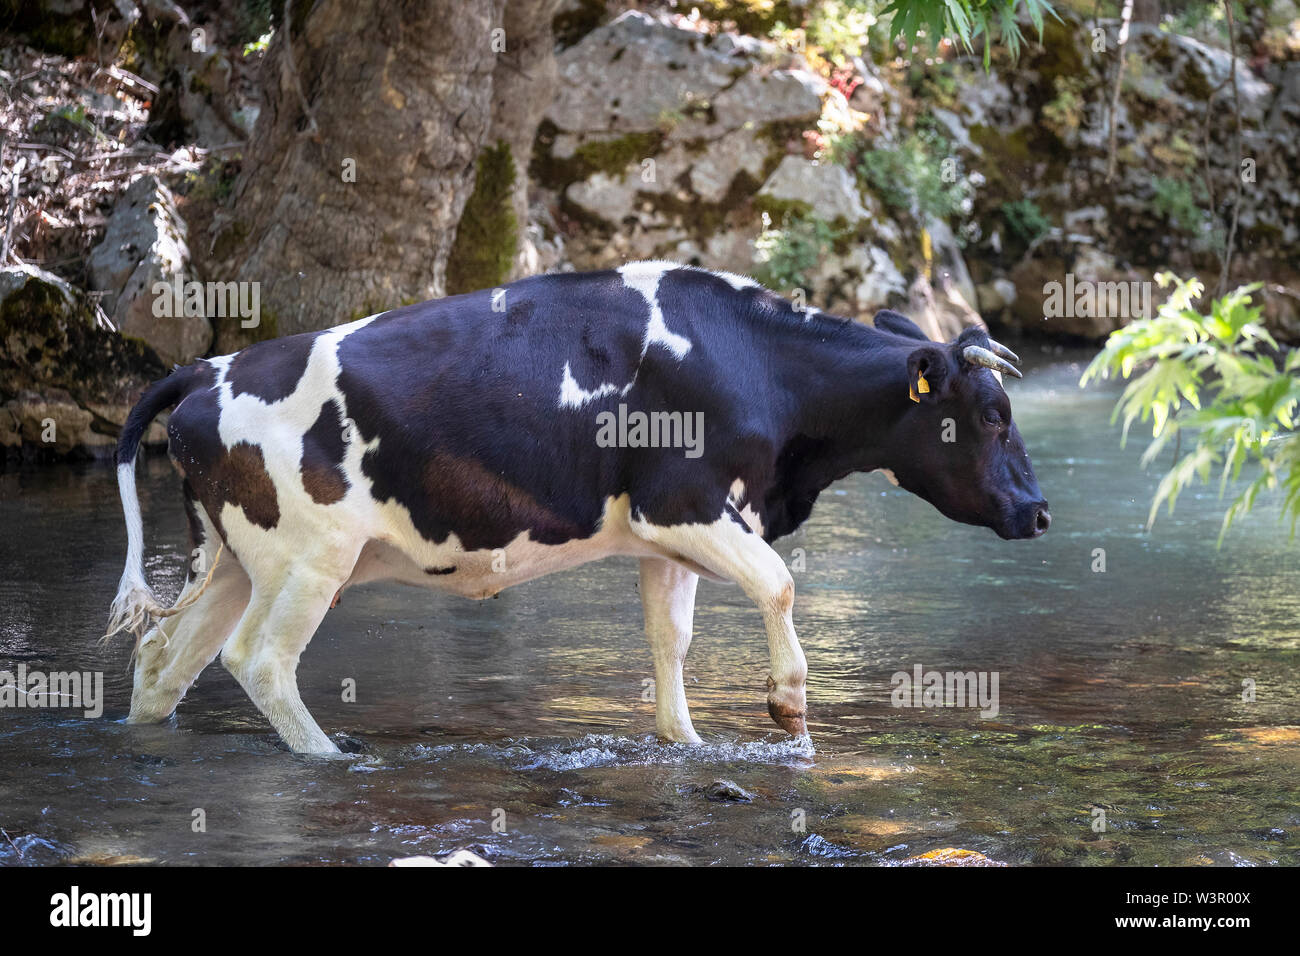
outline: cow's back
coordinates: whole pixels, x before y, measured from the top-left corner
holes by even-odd
[[[611,500],[645,487],[652,494],[714,476],[718,460],[690,460],[679,449],[604,447],[597,443],[598,415],[623,405],[631,411],[656,409],[703,415],[715,443],[739,433],[732,425],[740,417],[747,432],[762,431],[761,397],[752,387],[761,365],[743,314],[752,296],[771,294],[698,270],[643,264],[614,271],[532,277],[503,287],[407,306],[338,328],[258,344],[212,363],[212,388],[186,399],[173,415],[172,451],[210,511],[234,503],[271,528],[284,509],[338,507],[377,511],[427,542],[442,544],[452,535],[464,550],[501,549],[525,533],[532,542],[553,545],[594,535]],[[367,533],[404,536],[371,520]]]

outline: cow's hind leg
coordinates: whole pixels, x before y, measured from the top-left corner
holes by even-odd
[[[129,722],[136,723],[159,722],[171,715],[182,698],[204,668],[214,659],[248,605],[250,588],[247,576],[229,552],[224,552],[206,589],[196,602],[174,617],[165,619],[144,636],[137,651]],[[178,600],[183,600],[191,588],[188,584]],[[200,578],[191,584],[198,586]]]
[[[173,617],[165,618],[143,636],[137,648],[129,722],[137,723],[157,722],[168,718],[204,668],[214,659],[247,606],[249,598],[249,579],[233,554],[220,548],[220,540],[215,528],[187,490],[187,510],[189,514],[194,558],[190,579],[176,600],[179,605],[204,584],[208,569],[213,570],[211,579],[195,602]]]
[[[659,736],[675,742],[700,743],[691,721],[684,689],[682,668],[692,637],[693,613],[698,575],[667,559],[645,558],[640,561],[640,589],[644,612],[646,634],[651,647],[655,670],[656,725]]]
[[[327,611],[343,579],[317,571],[311,564],[298,563],[267,580],[254,573],[251,602],[221,652],[221,660],[292,751],[304,753],[337,753],[340,749],[326,736],[302,702],[296,681],[296,668],[301,655]]]

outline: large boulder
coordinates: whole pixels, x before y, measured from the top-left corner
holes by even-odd
[[[204,315],[189,315],[167,290],[188,280],[190,259],[185,224],[178,213],[171,190],[149,174],[132,184],[115,206],[107,224],[103,240],[90,252],[88,271],[95,290],[102,294],[101,306],[124,336],[142,341],[150,347],[165,364],[187,364],[203,354],[212,342],[212,327]]]
[[[746,273],[753,265],[752,241],[761,229],[759,214],[750,203],[802,130],[816,125],[829,87],[800,57],[771,42],[725,34],[714,36],[630,10],[558,54],[558,91],[544,122],[533,165],[534,174],[565,216],[583,226],[571,231],[565,254],[577,268],[597,268],[636,258],[666,257]]]
[[[7,436],[0,434],[0,442],[13,447],[21,445],[63,456],[79,451],[94,455],[107,455],[115,447],[116,435],[96,430],[95,416],[75,402],[66,390],[51,388],[41,392],[22,391],[3,404],[4,418],[0,419],[0,433],[4,432],[5,424],[12,422],[12,432]]]
[[[86,295],[55,276],[30,266],[0,268],[0,410],[0,445],[10,448],[26,447],[59,455],[71,452],[108,453],[142,385],[165,374],[165,369],[151,350],[138,341],[125,339],[101,320]],[[166,441],[162,427],[156,423],[146,439],[150,442]]]
[[[826,222],[853,227],[869,216],[855,182],[849,172],[841,166],[810,161],[798,156],[786,155],[759,192],[760,197],[769,198],[783,204],[798,204],[807,206],[813,216]]]

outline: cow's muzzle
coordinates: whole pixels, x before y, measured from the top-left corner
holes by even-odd
[[[1051,523],[1051,515],[1046,500],[1041,500],[1023,505],[1016,509],[1013,517],[1003,528],[998,530],[1000,536],[1009,540],[1038,538],[1047,531]]]
[[[1036,510],[1034,521],[1034,526],[1033,537],[1038,537],[1045,533],[1051,525],[1051,515],[1046,502],[1043,502]]]

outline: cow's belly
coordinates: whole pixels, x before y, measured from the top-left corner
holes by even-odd
[[[629,524],[630,506],[628,496],[607,499],[600,527],[594,535],[558,544],[534,543],[525,531],[501,549],[463,550],[454,533],[440,545],[409,535],[409,529],[396,529],[371,539],[363,549],[345,588],[373,581],[392,580],[441,590],[476,599],[488,598],[513,585],[614,555],[673,557],[633,533]]]

